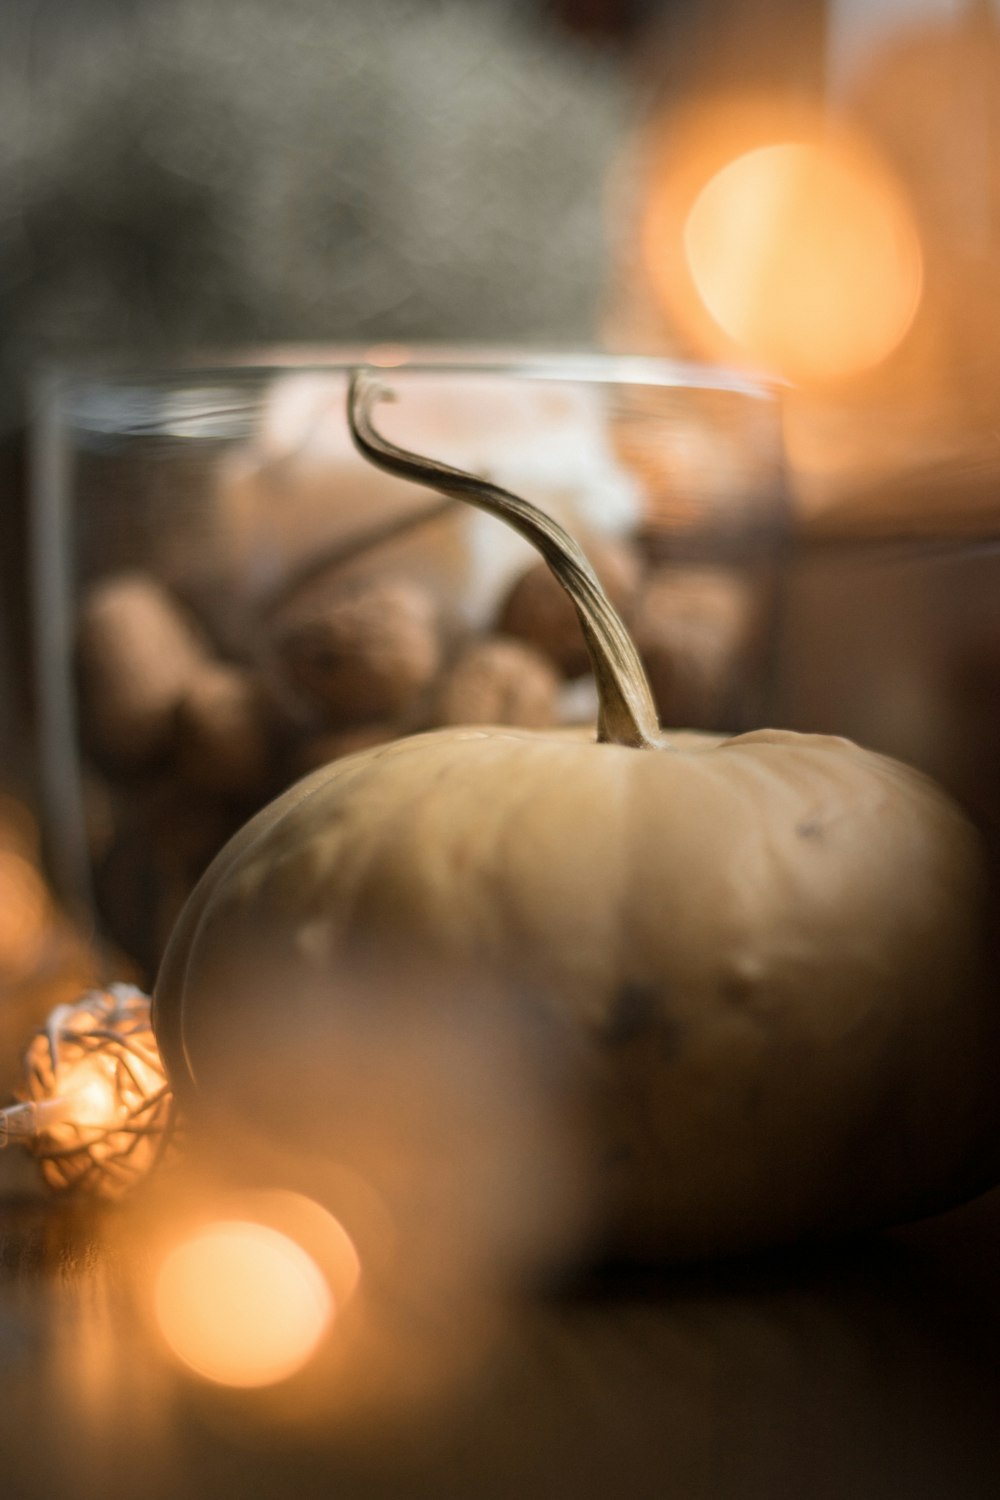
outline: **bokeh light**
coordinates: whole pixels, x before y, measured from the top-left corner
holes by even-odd
[[[705,98],[652,132],[647,146],[638,223],[638,273],[652,325],[699,357],[745,368],[808,388],[827,389],[880,366],[903,342],[921,306],[925,260],[915,210],[906,186],[865,134],[806,103],[792,105],[764,95]]]
[[[683,227],[686,255],[697,291],[719,326],[760,366],[794,381],[821,382],[852,375],[878,364],[898,346],[913,320],[921,294],[922,264],[917,233],[904,195],[873,159],[828,143],[786,142],[750,150],[716,173],[698,195]]]
[[[220,1220],[203,1227],[169,1251],[159,1267],[155,1288],[155,1312],[165,1342],[182,1363],[206,1379],[230,1387],[249,1388],[270,1385],[292,1376],[307,1364],[323,1338],[334,1312],[334,1300],[327,1280],[311,1256],[292,1239],[270,1226],[246,1220]]]
[[[0,985],[14,984],[27,978],[40,961],[53,918],[51,904],[41,875],[25,856],[14,850],[0,848]]]

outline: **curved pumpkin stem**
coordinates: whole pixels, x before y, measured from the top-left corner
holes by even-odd
[[[365,458],[384,470],[480,508],[509,524],[538,550],[570,598],[579,617],[595,677],[599,702],[598,741],[639,748],[670,748],[660,731],[652,694],[635,646],[581,548],[562,526],[532,503],[479,477],[400,448],[378,433],[370,415],[376,401],[395,398],[369,370],[362,369],[352,373],[348,398],[348,421],[354,443]]]

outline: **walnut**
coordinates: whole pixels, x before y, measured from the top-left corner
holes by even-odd
[[[83,600],[78,623],[77,654],[81,699],[87,735],[96,752],[123,766],[141,766],[164,754],[172,740],[177,707],[206,660],[207,652],[199,633],[170,593],[148,574],[121,574],[95,585]]]
[[[343,727],[399,717],[411,709],[437,673],[441,658],[442,646],[436,606],[429,592],[413,581],[383,578],[348,585],[310,608],[289,610],[276,626],[274,641],[277,658],[289,680],[324,705],[333,724]]]
[[[499,631],[531,644],[554,661],[564,675],[571,678],[589,671],[590,662],[576,613],[566,593],[543,561],[529,567],[515,582],[499,611],[496,625]],[[590,539],[586,547],[587,554],[612,603],[625,616],[629,616],[640,578],[640,565],[634,550],[625,543],[604,539]]]
[[[721,569],[664,567],[651,574],[642,592],[632,622],[632,635],[644,663],[662,723],[672,728],[681,725],[705,729],[727,729],[737,694],[741,664],[745,664],[756,621],[750,584]]]
[[[194,678],[178,706],[176,716],[178,771],[194,787],[238,798],[266,792],[271,762],[272,732],[264,694],[254,674],[243,668],[221,663],[206,664]]]
[[[556,721],[559,679],[550,661],[533,647],[515,639],[494,636],[469,642],[444,675],[438,687],[432,713],[434,724],[441,725],[471,723],[507,724],[528,727],[544,727]]]

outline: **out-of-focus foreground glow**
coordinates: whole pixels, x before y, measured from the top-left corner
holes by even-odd
[[[39,962],[52,918],[51,905],[41,876],[24,855],[15,850],[0,848],[0,982],[7,984],[24,979]]]
[[[210,1224],[174,1248],[165,1257],[157,1275],[155,1293],[156,1316],[165,1341],[178,1358],[199,1375],[225,1386],[248,1388],[272,1384],[296,1373],[309,1361],[327,1329],[335,1308],[331,1289],[315,1261],[292,1239],[275,1229],[250,1221],[224,1220]]]
[[[878,364],[898,346],[913,320],[920,298],[923,267],[916,230],[903,194],[875,162],[829,144],[788,142],[751,150],[727,165],[705,185],[690,211],[684,229],[685,248],[695,286],[714,319],[757,363],[791,380],[825,381],[854,374]]]
[[[290,1190],[258,1191],[216,1197],[212,1212],[187,1220],[186,1229],[159,1244],[152,1281],[150,1309],[159,1333],[171,1352],[185,1368],[218,1385],[246,1389],[270,1386],[286,1380],[311,1364],[331,1326],[355,1295],[361,1276],[361,1262],[353,1239],[338,1218],[311,1198]]]

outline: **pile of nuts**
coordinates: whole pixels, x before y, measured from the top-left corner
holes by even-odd
[[[404,734],[460,723],[500,723],[538,729],[592,716],[588,659],[575,613],[544,563],[535,561],[514,578],[485,627],[456,629],[426,585],[402,572],[320,573],[251,623],[240,660],[211,637],[205,622],[150,572],[128,571],[96,581],[81,600],[77,630],[77,681],[88,768],[85,790],[90,841],[102,914],[112,936],[146,970],[152,972],[180,907],[212,856],[246,817],[297,778],[328,761]],[[754,648],[758,610],[752,587],[731,569],[660,564],[637,542],[595,537],[585,543],[593,565],[632,633],[646,665],[663,723],[714,729],[728,727],[734,678]]]

